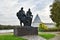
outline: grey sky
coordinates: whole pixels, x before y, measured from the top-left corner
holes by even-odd
[[[49,13],[49,4],[50,6],[52,2],[53,4],[53,0],[0,0],[0,24],[15,25],[18,25],[19,24],[19,20],[17,19],[16,14],[18,11],[18,9],[19,11],[22,6],[24,7],[24,11],[27,11],[29,7],[30,9],[31,7],[31,10],[34,16],[33,19],[35,18],[36,14],[39,14],[40,17],[43,22],[52,22],[50,18],[49,17],[50,13],[49,15],[50,11]],[[48,19],[48,20],[47,21],[47,19]]]

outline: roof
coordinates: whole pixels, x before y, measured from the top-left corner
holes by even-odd
[[[37,14],[33,22],[34,23],[41,23],[41,20],[39,16],[37,15],[39,14]]]

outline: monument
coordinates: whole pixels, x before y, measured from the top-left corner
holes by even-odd
[[[31,11],[30,8],[28,10],[25,15],[25,11],[23,10],[23,6],[20,11],[19,9],[19,13],[18,11],[17,14],[16,14],[20,22],[20,27],[15,27],[14,29],[14,33],[16,36],[20,36],[29,35],[38,35],[38,28],[36,27],[32,27],[31,25],[33,16]],[[22,24],[23,22],[23,26]]]

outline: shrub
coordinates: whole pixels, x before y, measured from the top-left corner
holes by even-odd
[[[57,32],[58,31],[59,33],[60,29],[60,28],[48,28],[48,30],[43,30],[46,32]]]
[[[58,31],[60,31],[60,28],[49,28],[47,31],[53,32]]]
[[[48,28],[44,23],[40,23],[42,24],[39,24],[39,31],[49,30],[48,29]]]
[[[60,28],[56,27],[52,28],[48,28],[44,23],[40,23],[42,24],[39,24],[39,28],[38,31],[41,32],[39,31],[49,32],[53,32],[60,31]]]

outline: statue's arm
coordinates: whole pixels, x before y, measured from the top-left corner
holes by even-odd
[[[18,16],[18,11],[16,14],[17,18]]]

